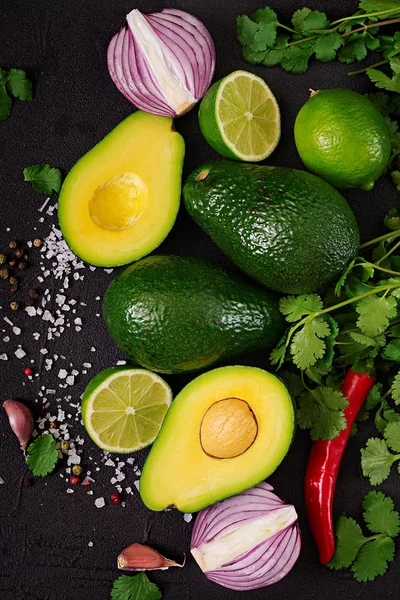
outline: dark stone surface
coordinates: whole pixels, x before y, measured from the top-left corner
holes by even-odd
[[[77,159],[133,110],[130,104],[116,91],[107,73],[106,49],[111,36],[124,24],[124,15],[136,4],[126,0],[94,0],[80,3],[55,0],[0,0],[0,66],[25,68],[34,81],[34,101],[28,105],[15,101],[11,117],[0,125],[0,196],[2,205],[0,233],[2,249],[13,237],[23,240],[46,236],[55,217],[38,222],[42,198],[23,181],[22,170],[28,165],[47,161],[67,172]],[[115,567],[117,554],[129,543],[146,541],[173,556],[188,552],[191,526],[177,513],[151,514],[142,504],[138,495],[128,497],[127,507],[108,505],[99,511],[94,505],[94,497],[110,495],[112,471],[103,468],[95,475],[94,496],[88,496],[82,487],[67,496],[65,480],[60,477],[61,469],[30,487],[22,487],[25,469],[16,439],[10,432],[4,411],[0,411],[0,475],[5,482],[0,488],[0,597],[4,600],[105,600],[110,597],[111,581],[119,575]],[[276,95],[282,111],[282,140],[268,163],[302,168],[293,143],[293,122],[299,109],[308,97],[308,88],[347,87],[363,93],[370,88],[366,77],[348,78],[346,64],[313,62],[307,75],[296,77],[278,68],[269,69],[252,67],[243,62],[235,34],[235,17],[244,11],[249,13],[264,4],[258,0],[172,1],[168,4],[195,13],[209,28],[217,47],[217,78],[242,67],[264,76]],[[353,600],[366,594],[373,600],[399,597],[400,563],[398,556],[386,575],[367,585],[357,584],[349,572],[335,573],[318,564],[316,550],[306,527],[303,497],[303,481],[309,444],[308,436],[299,431],[285,461],[270,479],[280,497],[294,503],[299,513],[303,537],[302,555],[290,575],[271,588],[247,593],[246,599],[329,600],[335,597]],[[0,353],[8,352],[9,362],[0,362],[2,398],[20,398],[33,405],[37,417],[45,413],[35,402],[42,384],[47,388],[56,387],[58,367],[46,372],[39,350],[42,344],[33,341],[32,332],[39,330],[24,313],[12,314],[7,307],[10,295],[1,281],[2,316],[9,316],[23,331],[19,338],[9,332],[9,326],[1,319]],[[87,360],[93,364],[91,372],[78,377],[72,392],[76,403],[92,374],[122,358],[109,339],[101,318],[95,318],[94,296],[102,295],[113,274],[85,271],[85,281],[71,290],[71,295],[88,304],[81,311],[84,325],[79,337],[72,330],[49,345],[49,352],[62,354],[77,367]],[[241,595],[208,582],[190,556],[185,569],[152,574],[167,600],[233,599]],[[347,448],[338,483],[334,512],[360,517],[361,499],[370,486],[361,474],[359,449],[374,430],[368,423]],[[348,191],[344,194],[356,213],[364,240],[382,232],[382,219],[387,209],[399,201],[390,179],[381,178],[372,192]],[[188,217],[182,207],[175,228],[158,251],[200,256],[228,267],[228,261]],[[175,123],[187,142],[185,173],[216,155],[200,135],[195,110]],[[328,11],[333,19],[354,12],[357,2],[320,0],[312,7]],[[100,460],[102,453],[88,440],[80,423],[74,429],[85,437],[83,465]],[[270,0],[284,22],[303,2]],[[398,478],[395,471],[381,488],[400,502]],[[256,353],[242,358],[241,363],[267,367],[267,356]],[[138,1],[135,6],[149,12],[164,8],[162,1]],[[22,372],[31,359],[40,376],[28,382]],[[176,393],[191,378],[187,376],[167,378]],[[27,285],[38,274],[36,258],[24,276]],[[22,361],[13,354],[19,342],[28,353]],[[138,464],[142,464],[147,452],[139,453]],[[51,279],[51,292],[60,285]],[[12,340],[7,344],[1,341],[8,334]],[[128,476],[126,485],[132,485],[134,477]]]

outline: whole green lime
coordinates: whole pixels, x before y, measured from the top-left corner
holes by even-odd
[[[389,130],[384,118],[371,102],[361,95],[350,90],[337,88],[314,92],[299,112],[296,119],[294,130],[296,147],[303,162],[308,169],[338,188],[351,188],[358,187],[364,190],[372,189],[377,178],[381,175],[387,164],[391,151],[391,144]]]

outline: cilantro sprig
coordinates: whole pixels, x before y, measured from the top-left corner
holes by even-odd
[[[37,438],[28,446],[27,453],[27,464],[34,475],[38,477],[43,477],[53,471],[58,461],[58,451],[56,447],[54,438],[49,432]]]
[[[286,70],[295,74],[301,74],[307,70],[309,61],[312,56],[323,62],[328,62],[338,58],[341,62],[348,63],[365,59],[369,51],[380,51],[384,54],[385,62],[396,61],[396,57],[400,52],[400,38],[395,36],[388,40],[388,36],[379,35],[382,27],[400,22],[400,0],[360,0],[359,9],[356,13],[331,22],[325,13],[307,8],[298,9],[292,14],[291,27],[280,22],[275,11],[269,7],[257,10],[252,16],[242,15],[237,18],[237,33],[239,41],[243,48],[243,56],[246,61],[252,64],[260,63],[268,67],[280,65]],[[367,73],[371,78],[375,78],[382,88],[398,91],[398,82],[395,71],[394,80],[389,83],[381,71]],[[371,67],[369,71],[377,71]]]
[[[111,593],[111,600],[160,600],[162,595],[157,585],[150,582],[145,573],[142,572],[134,576],[129,576],[123,575],[114,581]]]
[[[11,112],[12,102],[12,98],[15,98],[25,102],[30,102],[32,99],[32,83],[27,77],[25,71],[18,69],[11,69],[8,71],[0,67],[0,120],[6,120],[9,116]]]
[[[395,211],[390,211],[384,221],[390,232],[360,246],[360,255],[351,262],[337,282],[324,290],[324,294],[303,294],[281,298],[280,310],[288,323],[288,329],[270,356],[271,362],[279,368],[285,363],[291,364],[300,375],[295,396],[297,400],[297,421],[300,428],[309,429],[312,439],[333,439],[347,426],[343,410],[348,405],[340,390],[340,383],[347,368],[351,367],[356,371],[374,373],[377,362],[389,370],[400,358],[400,262],[400,219]],[[382,434],[388,423],[400,421],[400,414],[391,406],[391,402],[400,403],[400,373],[384,395],[379,385],[374,388],[359,415],[358,422],[367,419],[371,410],[375,410],[375,424]]]
[[[337,570],[350,567],[356,580],[360,582],[372,581],[379,575],[384,575],[388,568],[388,563],[393,560],[395,551],[394,539],[400,532],[400,514],[395,510],[393,500],[381,492],[370,491],[364,498],[362,505],[364,510],[363,515],[366,527],[372,535],[364,536],[361,527],[354,519],[342,516],[336,521],[336,547],[334,555],[328,566]]]

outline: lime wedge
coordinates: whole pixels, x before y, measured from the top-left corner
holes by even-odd
[[[280,112],[276,99],[263,79],[247,71],[240,70],[234,72],[217,82],[210,88],[200,104],[199,115],[199,122],[200,128],[207,142],[220,154],[228,158],[254,162],[260,161],[268,157],[276,147],[280,138]]]
[[[150,371],[127,367],[114,367],[103,370],[88,384],[82,399],[82,419],[87,432],[95,443],[101,448],[109,452],[120,453],[130,453],[150,445],[157,436],[172,400],[172,392],[168,385],[161,377]]]

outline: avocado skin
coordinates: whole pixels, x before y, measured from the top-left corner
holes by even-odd
[[[359,250],[359,232],[355,216],[343,196],[333,187],[315,175],[296,169],[255,165],[224,160],[206,164],[196,170],[187,178],[183,191],[185,205],[191,216],[229,258],[242,270],[268,288],[291,294],[309,293],[336,279]]]
[[[130,265],[115,278],[105,293],[103,304],[105,322],[112,338],[123,353],[130,359],[146,368],[162,373],[179,373],[199,370],[249,350],[272,347],[282,335],[285,325],[279,310],[279,297],[250,282],[229,273],[200,259],[175,256],[150,256]]]

